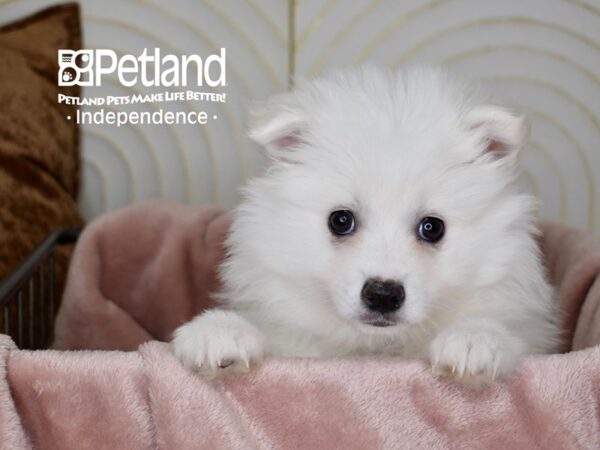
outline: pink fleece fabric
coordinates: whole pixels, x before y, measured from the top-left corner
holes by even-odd
[[[433,377],[426,362],[400,358],[314,359],[268,359],[262,367],[248,375],[207,382],[184,368],[171,355],[166,344],[150,340],[166,340],[177,325],[210,305],[208,294],[216,288],[215,266],[224,254],[221,243],[229,225],[229,215],[214,209],[199,210],[162,203],[137,206],[105,216],[88,227],[75,251],[65,296],[57,323],[56,348],[120,349],[133,351],[18,351],[8,337],[0,336],[0,448],[90,448],[329,449],[430,448],[543,449],[600,448],[600,244],[587,234],[551,224],[544,225],[542,243],[549,273],[558,288],[565,315],[565,330],[576,350],[561,355],[529,356],[509,379],[483,390],[473,390]]]
[[[56,322],[54,349],[105,349],[134,350],[142,343],[152,339],[167,341],[174,329],[201,311],[212,306],[210,295],[217,287],[216,268],[224,253],[222,243],[231,221],[230,216],[222,210],[212,207],[197,209],[166,202],[153,202],[124,209],[102,216],[87,226],[78,243],[72,257],[67,283]]]
[[[183,368],[168,350],[167,344],[152,341],[133,352],[107,351],[18,351],[7,337],[1,337],[0,348],[7,374],[0,382],[0,447],[6,449],[34,448],[55,449],[391,449],[399,448],[455,449],[600,449],[600,349],[596,347],[568,354],[529,358],[509,381],[484,390],[470,390],[433,377],[426,363],[395,358],[377,359],[310,360],[270,359],[254,373],[219,381],[207,382]]]

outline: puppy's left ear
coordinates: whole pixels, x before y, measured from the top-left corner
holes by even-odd
[[[466,126],[471,131],[477,134],[480,139],[484,150],[484,154],[492,156],[495,159],[502,159],[512,163],[516,161],[517,156],[519,152],[525,145],[527,141],[529,133],[529,127],[527,122],[523,116],[520,116],[507,109],[497,106],[480,106],[468,113],[465,119]]]
[[[303,134],[306,123],[301,109],[293,92],[273,96],[265,103],[253,107],[250,112],[249,137],[266,149],[268,156],[275,160],[285,160],[292,159],[292,151],[304,143]]]

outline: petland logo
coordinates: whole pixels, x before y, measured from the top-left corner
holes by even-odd
[[[165,87],[180,86],[188,86],[188,82],[193,83],[197,86],[222,87],[226,86],[226,48],[220,48],[220,54],[213,54],[203,59],[197,55],[187,55],[177,56],[170,54],[162,56],[159,48],[155,48],[151,55],[146,48],[139,56],[128,54],[118,57],[115,51],[108,49],[59,50],[58,57],[59,68],[58,79],[58,86],[101,86],[104,76],[116,73],[119,82],[124,86],[130,87],[140,83],[145,86],[161,86]]]

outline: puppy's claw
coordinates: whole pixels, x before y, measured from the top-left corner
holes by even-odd
[[[218,365],[219,368],[224,369],[232,365],[235,362],[231,359],[221,359],[223,360],[219,360],[217,365]]]

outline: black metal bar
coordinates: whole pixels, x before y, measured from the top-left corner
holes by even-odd
[[[30,277],[28,284],[29,309],[29,347],[33,349],[34,348],[34,317],[35,319],[34,308],[35,304],[34,279]]]
[[[14,273],[0,284],[0,310],[3,316],[0,325],[3,333],[12,335],[20,349],[24,347],[31,349],[44,348],[53,338],[54,332],[53,327],[56,302],[56,296],[61,293],[56,292],[55,268],[53,251],[57,245],[75,243],[81,233],[81,229],[69,229],[55,232],[43,241],[17,269]],[[36,318],[35,312],[38,308],[39,314]]]
[[[54,263],[54,259],[51,253],[48,259],[49,279],[49,300],[50,304],[49,306],[50,320],[54,322],[55,298],[55,282]],[[51,333],[50,339],[54,338],[53,334]]]
[[[3,318],[4,322],[3,326],[4,330],[4,333],[9,334],[10,332],[10,317],[9,304],[5,304],[4,306],[3,304]]]
[[[30,278],[40,265],[52,252],[55,246],[61,244],[74,243],[77,239],[81,231],[80,229],[69,229],[58,231],[52,234],[38,246],[28,258],[23,262],[19,268],[0,285],[0,306],[6,304],[13,295],[23,286],[27,283]]]
[[[18,319],[18,346],[22,348],[23,342],[23,306],[22,291],[19,291],[17,294]]]
[[[44,346],[46,342],[46,321],[44,303],[45,292],[44,279],[44,265],[43,261],[38,270],[39,272],[39,296],[38,294],[40,309],[40,317],[41,339],[41,345]]]

